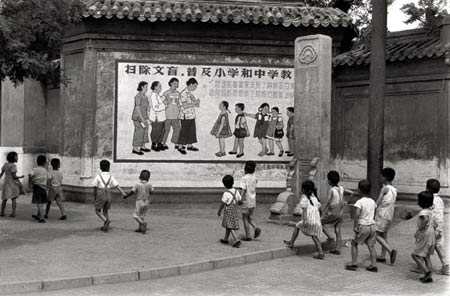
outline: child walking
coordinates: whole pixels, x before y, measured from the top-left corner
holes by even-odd
[[[237,208],[237,203],[241,200],[241,196],[237,189],[233,188],[234,183],[234,179],[231,175],[227,175],[223,177],[222,181],[226,190],[222,195],[221,204],[217,214],[218,214],[219,218],[224,210],[222,222],[222,225],[225,229],[225,234],[224,239],[220,239],[220,242],[224,244],[229,244],[229,235],[231,234],[233,241],[232,246],[236,248],[240,247],[241,243],[236,234],[236,232],[239,228],[239,220]]]
[[[283,130],[284,126],[282,117],[279,113],[279,107],[272,107],[271,114],[266,136],[268,143],[268,147],[269,147],[267,155],[274,155],[274,141],[279,149],[278,157],[282,157],[284,153],[284,149],[281,140],[284,136],[284,132]]]
[[[365,243],[369,249],[371,265],[365,269],[372,272],[377,272],[375,244],[376,240],[376,234],[374,217],[375,213],[376,205],[375,201],[369,197],[371,186],[368,180],[361,180],[358,185],[359,192],[362,196],[354,205],[356,212],[354,218],[354,229],[355,235],[351,245],[351,255],[352,259],[351,263],[346,265],[345,269],[347,270],[356,271],[358,267],[357,263],[358,255],[358,245]]]
[[[242,177],[240,186],[242,190],[241,195],[243,197],[242,212],[243,223],[245,232],[245,236],[244,241],[251,241],[250,226],[254,229],[254,233],[253,238],[259,237],[261,233],[261,229],[256,226],[252,217],[253,217],[256,206],[256,190],[257,180],[255,174],[256,163],[253,161],[247,161],[244,167],[244,171],[245,175]]]
[[[31,216],[35,219],[40,223],[45,223],[46,221],[44,218],[44,207],[48,202],[47,188],[49,175],[46,167],[47,163],[47,158],[43,155],[39,155],[37,158],[37,167],[32,170],[32,174],[29,175],[29,179],[32,186],[33,193],[32,198],[32,203],[36,205],[36,214]]]
[[[101,173],[96,176],[93,182],[94,189],[95,205],[95,210],[96,214],[104,224],[100,229],[106,233],[109,229],[110,222],[109,212],[111,205],[112,200],[111,193],[112,189],[116,189],[124,196],[126,195],[119,185],[115,178],[110,174],[110,162],[107,160],[100,160],[100,167]]]
[[[297,223],[295,227],[290,241],[284,239],[284,243],[289,247],[292,248],[298,236],[300,230],[306,235],[311,237],[316,247],[318,253],[313,256],[313,258],[318,259],[324,259],[324,254],[319,237],[322,232],[322,227],[320,219],[320,215],[319,210],[321,205],[317,197],[317,190],[314,183],[309,180],[302,182],[302,192],[303,194],[300,199],[300,206],[302,209],[302,220]]]
[[[228,114],[230,111],[228,110],[229,104],[227,101],[222,101],[219,105],[220,114],[219,115],[210,133],[212,135],[218,138],[219,144],[219,152],[215,153],[216,157],[221,157],[226,155],[225,148],[225,139],[231,137],[232,135],[229,122]]]
[[[18,160],[18,154],[15,152],[9,152],[7,155],[7,162],[3,166],[1,170],[0,177],[1,178],[5,176],[2,193],[2,201],[0,214],[1,218],[5,216],[5,211],[8,199],[11,199],[12,207],[12,211],[9,217],[16,217],[16,212],[17,202],[16,200],[20,194],[24,194],[23,186],[19,180],[25,176],[17,176],[17,168],[16,164]]]
[[[430,283],[433,281],[432,276],[432,270],[430,258],[434,251],[435,247],[435,232],[433,226],[432,210],[433,202],[433,193],[425,191],[418,194],[418,205],[423,209],[418,213],[417,224],[417,230],[415,234],[415,244],[416,246],[414,252],[411,254],[412,258],[421,269],[425,275],[419,280],[423,283]]]
[[[326,224],[330,224],[334,226],[334,230],[336,238],[334,248],[329,252],[333,254],[340,255],[340,251],[342,243],[341,229],[343,220],[344,202],[344,188],[339,185],[340,177],[337,171],[330,171],[327,175],[328,183],[331,187],[328,193],[328,199],[323,211],[324,214],[321,220],[323,229],[323,233],[327,236],[328,240],[333,240],[333,238],[325,226]]]
[[[294,155],[295,147],[295,141],[294,122],[294,107],[288,107],[287,110],[288,121],[287,123],[286,136],[288,140],[288,151],[286,151],[286,155],[290,157]]]
[[[146,170],[142,170],[139,177],[139,182],[134,185],[132,189],[128,194],[123,197],[125,199],[134,194],[136,195],[136,208],[133,217],[137,222],[139,227],[134,231],[140,233],[145,234],[147,230],[147,224],[144,220],[146,214],[148,210],[150,201],[150,195],[153,191],[153,188],[149,181],[151,175],[150,171]]]
[[[52,201],[55,201],[60,211],[61,217],[58,219],[63,220],[67,219],[62,201],[63,197],[63,193],[62,186],[63,175],[60,170],[60,161],[58,158],[54,158],[50,161],[51,167],[52,165],[52,170],[49,175],[48,200],[46,209],[46,213],[44,217],[46,219],[48,219],[49,212],[51,207]]]
[[[434,198],[433,199],[432,215],[435,228],[436,235],[435,242],[435,250],[440,260],[442,265],[440,270],[440,274],[445,275],[450,275],[449,265],[445,253],[443,246],[444,237],[444,204],[442,199],[439,195],[440,187],[440,182],[435,179],[429,179],[426,184],[426,190],[432,193]]]
[[[245,106],[242,102],[235,105],[235,111],[237,115],[235,119],[235,129],[233,134],[235,137],[234,143],[233,150],[228,153],[232,155],[236,154],[237,159],[244,156],[244,139],[250,136],[250,134],[245,116],[244,112]]]
[[[385,256],[387,251],[390,256],[390,264],[394,264],[397,256],[397,251],[390,246],[387,240],[387,234],[390,227],[392,223],[394,216],[395,207],[395,203],[397,195],[397,190],[392,184],[395,177],[395,170],[391,168],[384,168],[382,171],[383,186],[381,190],[380,194],[377,200],[377,207],[375,219],[377,235],[376,241],[382,246],[381,256],[377,257],[377,262],[386,262]]]
[[[269,104],[265,103],[263,103],[258,109],[258,113],[254,114],[245,113],[245,115],[250,117],[256,119],[256,122],[254,132],[254,137],[257,138],[261,146],[261,150],[258,154],[258,156],[262,156],[266,155],[268,151],[266,143],[267,143],[266,137],[270,119],[269,110]]]

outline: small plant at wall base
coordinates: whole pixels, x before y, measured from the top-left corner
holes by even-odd
[[[80,0],[3,0],[0,13],[0,53],[0,80],[8,78],[15,84],[21,83],[26,79],[34,79],[44,83],[58,83],[60,76],[59,63],[55,61],[59,58],[65,29],[72,23],[77,21],[83,6]]]

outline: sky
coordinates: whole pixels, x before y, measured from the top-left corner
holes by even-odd
[[[394,31],[398,31],[416,28],[418,24],[410,24],[408,25],[403,22],[407,19],[407,18],[400,9],[403,5],[409,3],[413,2],[417,4],[418,0],[394,0],[393,4],[388,8],[388,30],[393,32]],[[450,6],[450,0],[449,0],[446,6]]]

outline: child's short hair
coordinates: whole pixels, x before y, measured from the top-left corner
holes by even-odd
[[[268,103],[264,103],[260,105],[259,109],[261,109],[261,110],[266,107],[269,108],[269,104]]]
[[[334,170],[328,171],[327,178],[331,184],[337,186],[340,181],[340,177],[338,172]]]
[[[358,186],[359,191],[364,195],[369,195],[371,190],[371,186],[370,182],[366,179],[359,181]]]
[[[427,190],[434,194],[438,193],[440,190],[440,182],[436,179],[429,179],[428,181],[427,179],[426,188]]]
[[[107,160],[101,160],[100,163],[100,170],[103,172],[109,172],[110,170],[110,162]]]
[[[245,104],[241,103],[238,103],[234,105],[237,107],[242,111],[244,111],[245,107]]]
[[[418,205],[422,208],[424,209],[429,208],[434,205],[433,204],[434,198],[433,193],[432,193],[428,191],[423,191],[418,194]]]
[[[37,162],[36,160],[38,166],[43,166],[45,165],[47,160],[46,158],[47,157],[43,155],[39,155],[37,158]]]
[[[140,173],[139,178],[141,180],[148,181],[150,179],[150,175],[151,175],[150,171],[146,170],[142,170]]]
[[[160,83],[159,81],[153,81],[151,85],[151,90],[155,90],[156,88]]]
[[[229,107],[229,105],[228,101],[223,100],[222,102],[221,100],[221,103],[225,108],[227,111]]]
[[[51,159],[50,163],[54,171],[55,170],[56,170],[60,168],[60,160],[58,158],[54,158],[52,159]]]
[[[225,175],[222,180],[223,183],[225,188],[230,189],[232,188],[234,184],[234,180],[233,176],[229,175]]]
[[[137,91],[142,91],[145,86],[149,84],[148,83],[144,81],[140,81],[142,82],[139,82],[137,89]]]
[[[392,182],[394,179],[396,174],[394,169],[387,167],[385,169],[384,167],[381,173],[382,175],[387,181]]]
[[[276,107],[272,107],[272,110],[275,110],[278,114],[279,112],[279,108],[275,106]]]
[[[186,84],[187,86],[194,85],[198,85],[198,83],[196,79],[195,78],[191,78],[187,80]]]
[[[254,161],[246,161],[244,168],[244,173],[247,174],[253,174],[255,171],[256,166],[256,162]]]
[[[294,113],[294,107],[287,107],[287,111],[292,112],[290,113]]]
[[[180,81],[176,78],[171,78],[168,83],[169,87],[170,85],[171,87],[174,82],[178,82]]]
[[[8,153],[6,158],[9,163],[17,162],[16,161],[16,160],[18,156],[19,155],[15,152],[13,151]]]

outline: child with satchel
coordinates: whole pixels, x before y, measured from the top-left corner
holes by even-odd
[[[233,150],[228,153],[231,155],[237,154],[236,155],[237,158],[244,156],[244,139],[250,136],[250,134],[245,116],[244,112],[245,106],[242,102],[235,105],[235,111],[237,115],[235,118],[235,129],[233,134],[235,137]]]
[[[225,234],[224,239],[220,239],[220,242],[224,244],[228,244],[230,233],[233,240],[232,246],[236,248],[240,247],[241,243],[236,234],[236,230],[239,230],[238,204],[241,200],[241,196],[237,189],[233,188],[234,183],[234,179],[231,175],[227,175],[223,177],[222,181],[226,190],[222,195],[221,204],[217,214],[220,218],[223,209],[223,214],[222,225],[225,229]]]

